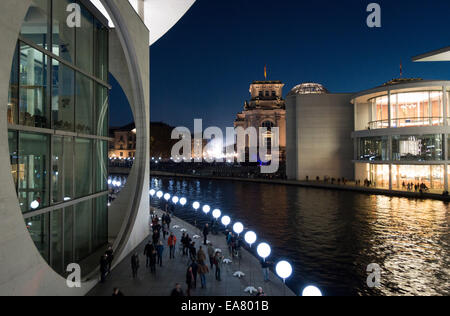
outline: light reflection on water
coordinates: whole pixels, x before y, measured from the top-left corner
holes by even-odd
[[[316,284],[328,295],[450,295],[450,261],[449,257],[450,241],[448,204],[440,201],[422,200],[370,195],[347,192],[312,189],[289,186],[249,183],[243,182],[154,178],[150,186],[188,199],[190,206],[194,200],[222,209],[223,214],[242,221],[272,244],[275,258],[288,258],[295,266],[295,273],[288,285],[299,294],[301,288],[310,283]],[[371,263],[377,263],[382,268],[381,289],[370,289],[366,284],[367,275],[366,268]],[[189,208],[177,210],[177,216],[192,222],[195,216]]]

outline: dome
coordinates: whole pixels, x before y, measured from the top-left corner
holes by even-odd
[[[326,94],[330,92],[322,85],[317,83],[303,83],[296,86],[289,92],[288,96],[295,95],[316,94]]]

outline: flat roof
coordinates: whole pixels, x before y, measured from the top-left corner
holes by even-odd
[[[416,56],[412,58],[413,62],[429,62],[446,61],[450,61],[450,46],[444,48]]]

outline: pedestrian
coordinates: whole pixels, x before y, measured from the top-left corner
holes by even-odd
[[[176,287],[172,290],[171,295],[173,297],[183,297],[185,296],[182,289],[181,290],[181,285],[177,283],[175,286]]]
[[[209,226],[207,223],[204,227],[203,231],[204,241],[204,245],[207,245],[207,239],[209,232]]]
[[[118,297],[123,296],[125,295],[121,292],[119,288],[114,288],[113,291],[112,297],[113,295],[113,297],[118,296]]]
[[[269,274],[270,270],[271,262],[267,261],[263,259],[261,261],[261,266],[263,273],[265,283],[269,281]]]
[[[158,243],[160,238],[160,234],[158,230],[156,230],[153,232],[152,239],[154,246],[157,246]]]
[[[197,254],[197,261],[200,263],[198,264],[202,264],[206,262],[206,256],[204,251],[203,250],[202,245],[201,247],[200,245],[199,250]]]
[[[210,268],[213,269],[214,263],[214,259],[215,249],[213,247],[212,243],[209,243],[207,250],[210,263]]]
[[[199,276],[200,274],[201,285],[202,289],[206,288],[206,274],[210,273],[208,267],[205,262],[199,262],[198,271]]]
[[[170,259],[174,259],[175,257],[175,249],[177,240],[176,236],[172,233],[171,233],[168,239],[168,245],[170,249]]]
[[[101,282],[102,283],[104,283],[106,279],[106,277],[108,270],[108,261],[107,256],[105,253],[102,257],[101,255],[100,264]]]
[[[266,296],[266,295],[261,287],[259,287],[258,289],[258,293],[257,291],[256,296],[260,297],[262,296]]]
[[[189,251],[190,257],[192,261],[195,261],[196,260],[197,252],[195,246],[195,242],[193,242],[190,244]]]
[[[133,277],[133,278],[137,278],[138,270],[140,265],[139,261],[139,257],[138,253],[135,253],[131,258],[132,273]]]
[[[193,288],[196,288],[197,284],[198,268],[199,267],[196,261],[194,260],[193,260],[190,266],[192,267],[193,279],[194,280],[193,284]]]
[[[157,273],[156,272],[156,259],[157,261],[156,257],[157,255],[156,250],[153,250],[150,257],[150,272],[153,274]]]
[[[183,256],[187,255],[188,254],[188,250],[190,245],[190,240],[189,235],[184,232],[183,231],[182,239],[181,237],[181,242],[183,246]]]
[[[162,259],[164,248],[163,242],[161,241],[160,240],[156,248],[157,254],[157,262],[162,268]]]
[[[110,246],[109,246],[105,253],[107,257],[107,273],[110,274],[111,272],[111,268],[114,257],[114,252],[112,247]]]
[[[194,278],[191,265],[190,267],[189,265],[186,275],[187,292],[187,296],[191,296],[191,290],[193,287],[194,282]]]
[[[163,235],[163,239],[166,240],[166,236],[168,235],[168,229],[169,231],[167,223],[164,221],[163,220],[162,229]]]
[[[221,267],[223,258],[220,252],[216,252],[215,255],[214,259],[214,263],[216,268],[215,276],[217,281],[221,281]]]
[[[155,249],[153,244],[149,241],[147,245],[146,245],[144,250],[144,254],[146,257],[146,267],[148,268],[150,265],[151,257],[152,253]]]

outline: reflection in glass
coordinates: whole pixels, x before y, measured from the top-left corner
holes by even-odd
[[[55,129],[69,131],[74,131],[74,85],[75,75],[73,70],[53,59],[52,96],[52,110],[53,128]]]
[[[93,38],[94,34],[93,23],[93,18],[92,14],[87,11],[82,5],[81,7],[81,27],[76,28],[76,65],[83,70],[90,74],[94,73],[93,72]]]
[[[45,214],[37,216],[31,218],[25,219],[27,228],[34,243],[39,252],[46,261],[49,261],[49,214]]]
[[[95,143],[95,160],[96,164],[95,169],[96,175],[95,180],[96,178],[96,192],[100,192],[108,190],[107,184],[108,170],[108,145],[106,141],[96,140]]]
[[[18,147],[17,132],[13,131],[8,131],[8,140],[10,157],[11,171],[12,175],[15,185],[16,191],[17,189],[17,184],[19,172],[18,155]]]
[[[20,48],[20,109],[19,124],[33,127],[48,128],[48,114],[46,101],[47,99],[47,57],[42,53],[32,48],[25,44],[21,43]]]
[[[75,251],[75,260],[78,262],[84,259],[90,254],[91,250],[92,219],[92,200],[81,202],[75,206],[75,244],[76,242]]]
[[[95,200],[94,228],[93,230],[94,234],[93,239],[93,243],[94,249],[98,249],[100,247],[108,243],[108,209],[107,205],[108,199],[107,195],[105,195],[96,199]]]
[[[53,46],[52,50],[55,55],[57,55],[71,63],[75,64],[75,28],[67,26],[67,15],[66,8],[73,1],[65,0],[59,0],[57,1],[53,1],[53,17],[52,28],[53,32],[52,36],[53,40]]]
[[[21,132],[19,135],[19,170],[23,170],[23,175],[19,173],[19,182],[18,189],[19,201],[23,213],[31,210],[35,210],[43,207],[48,206],[48,174],[49,152],[49,137],[45,135],[26,133]]]
[[[13,59],[10,77],[10,80],[8,94],[7,117],[8,124],[17,124],[18,116],[18,91],[19,82],[18,84],[19,79],[18,56],[18,51],[17,47],[16,47]]]
[[[108,115],[109,113],[108,109],[109,105],[108,96],[108,92],[107,88],[103,87],[102,85],[96,84],[96,99],[97,125],[97,130],[96,135],[108,137],[108,123],[109,119]]]
[[[72,137],[66,137],[54,136],[53,139],[52,176],[52,203],[57,203],[73,199],[74,158],[73,139]]]
[[[45,49],[48,49],[48,20],[49,4],[49,0],[33,0],[31,3],[21,27],[20,35],[24,38]]]
[[[358,160],[368,160],[372,161],[389,160],[388,151],[388,137],[368,137],[366,138],[360,138],[359,145],[359,151]]]
[[[393,136],[392,142],[393,160],[404,160],[409,161],[413,160],[417,161],[438,160],[443,160],[444,151],[443,144],[443,135],[439,134],[435,135],[407,135]]]
[[[64,266],[67,267],[67,265],[74,262],[74,244],[73,246],[74,238],[73,234],[74,232],[74,217],[73,206],[64,209]]]
[[[92,128],[93,122],[93,81],[87,77],[78,73],[76,75],[76,132],[84,134],[92,134],[93,130]]]
[[[51,266],[56,272],[61,274],[65,269],[63,269],[63,224],[62,209],[56,210],[50,213],[50,221],[51,243]]]
[[[95,20],[95,31],[94,35],[95,41],[94,40],[95,50],[94,54],[95,64],[95,76],[102,80],[106,82],[108,81],[108,29],[99,22]]]
[[[75,144],[75,197],[77,198],[89,195],[92,193],[93,177],[93,171],[92,173],[93,166],[92,159],[93,155],[92,144],[92,140],[86,139],[77,138]]]

